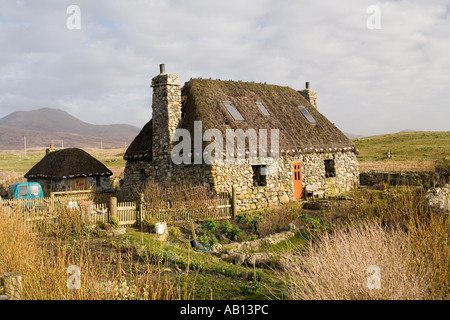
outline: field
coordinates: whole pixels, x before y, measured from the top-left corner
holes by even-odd
[[[0,173],[11,175],[14,181],[25,181],[23,176],[37,163],[45,156],[45,149],[38,148],[27,150],[27,154],[25,155],[23,150],[4,150],[0,151]],[[125,160],[123,160],[123,156],[125,149],[122,148],[118,149],[83,149],[108,167],[112,171],[114,176],[119,176],[125,166]],[[0,175],[0,181],[2,178]]]
[[[353,140],[360,153],[357,159],[361,162],[378,161],[385,159],[388,152],[392,152],[392,161],[412,161],[435,160],[450,156],[450,132],[406,132],[376,136],[357,139]]]

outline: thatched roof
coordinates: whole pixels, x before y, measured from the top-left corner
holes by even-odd
[[[76,148],[70,148],[66,149],[50,152],[39,162],[34,166],[25,174],[25,178],[30,179],[36,179],[40,178],[49,179],[61,179],[81,177],[104,176],[111,176],[112,172],[102,163],[83,150]]]
[[[124,156],[124,159],[129,161],[138,160],[145,160],[152,161],[152,136],[153,132],[152,125],[152,120],[150,120],[143,128],[138,135],[137,135],[128,148]]]
[[[225,137],[226,129],[253,129],[257,132],[261,129],[268,129],[268,147],[270,151],[270,129],[279,129],[279,148],[281,153],[298,153],[348,151],[357,152],[353,142],[349,139],[332,123],[315,108],[297,91],[288,87],[273,85],[235,81],[226,81],[202,79],[193,79],[186,83],[182,90],[183,101],[182,112],[184,117],[182,127],[193,133],[194,121],[202,121],[203,132],[209,129],[218,129],[223,133],[225,146]],[[147,124],[136,139],[127,151],[125,159],[132,159],[128,156],[139,154],[138,150],[142,150],[142,155],[150,150],[151,140],[151,126]],[[232,102],[245,121],[237,121],[232,117],[223,104],[224,101]],[[315,124],[310,123],[300,111],[299,106],[305,107],[315,120]],[[268,110],[269,116],[263,115],[256,105],[258,101]],[[143,140],[143,135],[148,138]]]

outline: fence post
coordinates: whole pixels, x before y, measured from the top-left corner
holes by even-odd
[[[234,185],[232,188],[231,207],[231,211],[232,219],[234,219],[237,212],[236,194],[236,188]]]
[[[144,199],[144,195],[145,194],[141,193],[139,198],[138,205],[139,217],[139,221],[141,229],[142,231],[143,223],[143,209]]]
[[[53,193],[50,193],[50,212],[54,213],[53,212],[55,211],[54,200],[55,200],[54,195]]]
[[[117,198],[115,197],[110,197],[109,210],[110,214],[108,218],[108,222],[110,222],[111,218],[116,217],[117,219]]]
[[[11,300],[21,300],[22,294],[22,277],[19,275],[14,275],[12,271],[10,274],[4,275],[4,292],[7,297]]]

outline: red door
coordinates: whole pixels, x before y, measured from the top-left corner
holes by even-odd
[[[301,172],[301,163],[299,162],[295,162],[297,163],[293,163],[293,170],[294,190],[294,195],[295,199],[300,199],[302,195],[302,191]]]

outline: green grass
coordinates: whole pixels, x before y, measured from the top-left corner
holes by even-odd
[[[24,175],[45,156],[45,150],[41,151],[41,152],[33,150],[32,152],[27,152],[26,157],[22,151],[15,152],[11,151],[0,151],[0,171],[6,173],[13,171],[23,178]],[[97,149],[87,149],[86,151],[105,165],[110,169],[114,168],[125,167],[125,161],[123,158],[123,150],[113,149],[95,150]]]
[[[23,175],[27,172],[37,163],[42,159],[45,153],[27,153],[26,158],[23,153],[21,154],[14,154],[8,153],[6,154],[0,154],[0,171],[7,173],[13,171],[19,175],[23,178]]]
[[[180,269],[184,271],[189,264],[190,272],[190,279],[193,279],[196,274],[194,293],[194,299],[209,300],[211,297],[215,300],[227,300],[231,299],[248,300],[261,300],[273,297],[273,293],[279,292],[283,287],[274,270],[258,268],[255,269],[232,264],[225,261],[214,255],[207,253],[196,253],[186,244],[167,242],[161,242],[154,239],[154,234],[142,233],[136,231],[128,230],[124,238],[138,247],[144,245],[146,249],[152,252],[155,257],[159,255],[164,264],[173,270]],[[179,273],[173,273],[174,282],[184,281],[183,275]],[[243,276],[244,271],[250,275],[245,280]]]
[[[434,160],[441,159],[450,155],[450,132],[434,132],[407,132],[374,136],[353,140],[360,153],[358,156],[358,161],[375,161],[383,159],[388,151],[393,152],[393,160],[397,161],[412,160]]]

